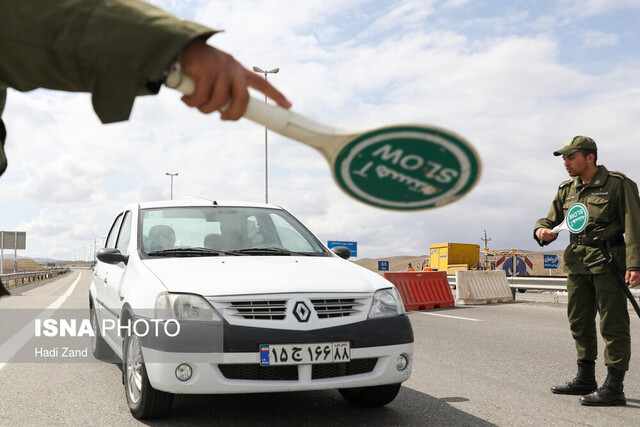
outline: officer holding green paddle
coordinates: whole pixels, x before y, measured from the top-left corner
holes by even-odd
[[[568,301],[568,317],[577,352],[578,374],[571,382],[550,388],[554,394],[582,395],[579,402],[584,405],[599,406],[626,405],[623,389],[624,373],[629,369],[630,351],[630,324],[626,296],[610,265],[599,265],[587,270],[584,266],[604,258],[598,243],[602,243],[613,258],[613,264],[624,276],[630,287],[640,286],[640,200],[637,185],[621,173],[608,171],[603,165],[597,165],[597,146],[592,138],[577,135],[553,155],[563,157],[565,168],[572,178],[561,183],[547,216],[538,220],[534,228],[534,239],[542,246],[549,244],[558,237],[551,229],[561,223],[570,207],[576,203],[581,203],[587,208],[586,225],[580,233],[570,235],[570,244],[564,252],[564,271],[569,274],[567,279]],[[599,389],[595,377],[595,361],[597,357],[596,313],[600,314],[600,330],[605,343],[604,360],[608,370],[607,378]]]

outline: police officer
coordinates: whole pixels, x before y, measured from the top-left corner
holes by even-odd
[[[262,77],[246,69],[230,55],[206,44],[205,40],[217,32],[202,25],[180,19],[164,11],[139,0],[70,0],[60,1],[40,0],[0,0],[0,117],[5,105],[7,88],[24,91],[40,88],[91,93],[93,108],[103,124],[127,120],[136,96],[158,93],[166,71],[175,62],[179,62],[183,71],[195,80],[194,94],[181,98],[188,106],[197,108],[205,114],[223,109],[220,116],[224,120],[237,120],[243,115],[249,99],[248,86],[259,90],[282,107],[289,108],[290,102]],[[6,139],[6,128],[0,119],[0,176],[7,166],[3,149]]]
[[[576,202],[584,203],[588,212],[588,221],[583,233],[570,235],[570,244],[564,252],[564,271],[569,274],[567,279],[568,301],[568,317],[577,352],[578,373],[572,381],[551,388],[553,393],[561,394],[582,395],[579,402],[584,405],[602,406],[625,405],[626,401],[623,389],[624,373],[629,369],[630,351],[630,324],[626,296],[609,265],[601,265],[588,270],[583,265],[602,259],[603,255],[594,242],[594,237],[603,240],[613,256],[615,268],[625,273],[625,279],[632,288],[640,284],[640,200],[637,185],[621,173],[608,171],[603,165],[597,166],[597,146],[593,139],[583,136],[575,136],[565,146],[552,154],[563,157],[565,168],[572,178],[561,183],[547,216],[538,220],[534,228],[534,239],[542,246],[547,245],[558,237],[551,229],[562,222],[569,207]],[[600,314],[600,330],[605,342],[604,360],[609,372],[605,381],[599,389],[595,377],[595,361],[597,357],[596,312]]]

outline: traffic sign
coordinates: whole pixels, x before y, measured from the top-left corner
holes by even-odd
[[[389,261],[378,261],[378,270],[381,271],[389,271]]]
[[[357,257],[357,242],[343,241],[328,241],[328,248],[330,249],[341,246],[349,249],[351,253],[351,257]]]
[[[26,232],[12,231],[0,231],[0,249],[22,250],[26,249]]]
[[[434,208],[453,202],[468,193],[478,181],[481,173],[481,162],[478,154],[472,146],[463,138],[442,129],[432,127],[405,125],[379,129],[359,135],[340,150],[333,166],[334,176],[342,189],[353,197],[371,205],[383,208],[401,210],[413,210]]]
[[[532,266],[531,261],[525,257],[515,256],[506,256],[500,259],[504,259],[501,265],[500,269],[504,270],[507,276],[511,276],[514,275],[514,257],[515,259],[515,276],[524,276],[528,275],[528,267],[531,268]]]
[[[559,265],[559,257],[556,255],[544,255],[544,268],[547,269],[557,269]]]

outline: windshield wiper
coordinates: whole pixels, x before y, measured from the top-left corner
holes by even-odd
[[[229,253],[237,254],[254,255],[281,255],[285,256],[298,255],[309,255],[304,253],[290,251],[285,249],[277,248],[244,248],[246,249],[241,249],[229,251]]]
[[[223,251],[212,249],[200,247],[190,247],[188,248],[175,248],[155,251],[147,253],[150,256],[176,256],[180,257],[203,256],[217,256],[223,254],[229,254]]]

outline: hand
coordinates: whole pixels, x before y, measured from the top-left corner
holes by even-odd
[[[213,47],[208,45],[202,39],[194,39],[185,46],[181,52],[180,63],[183,72],[195,80],[195,90],[193,94],[183,96],[182,101],[191,107],[197,107],[201,112],[206,114],[223,109],[229,101],[229,106],[221,112],[221,120],[237,120],[242,117],[246,109],[249,99],[248,86],[256,89],[270,98],[283,108],[290,108],[291,104],[280,92],[259,75],[246,69],[230,55]]]
[[[625,277],[625,281],[628,283],[630,288],[633,288],[640,285],[640,271],[634,270],[629,270],[631,271],[626,271]]]
[[[552,241],[556,239],[558,235],[555,233],[553,233],[551,229],[547,228],[540,228],[536,230],[536,236],[537,236],[539,240],[547,242]]]

